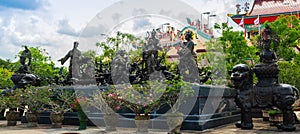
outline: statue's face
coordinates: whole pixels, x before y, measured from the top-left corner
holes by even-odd
[[[271,49],[270,48],[271,41],[270,40],[266,40],[265,43],[264,48],[267,50]]]
[[[26,58],[24,57],[20,57],[20,62],[21,64],[25,64]]]
[[[248,66],[244,64],[239,64],[235,66],[234,66],[232,70],[231,76],[231,80],[234,86],[236,87],[240,87],[244,84],[246,84],[243,82],[249,80],[250,77],[249,76],[250,70]]]
[[[74,48],[77,48],[79,44],[80,43],[74,42],[74,43]]]

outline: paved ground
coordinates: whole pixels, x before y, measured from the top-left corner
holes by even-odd
[[[70,126],[64,125],[63,128],[58,129],[54,129],[49,125],[44,124],[40,124],[39,127],[35,128],[24,128],[23,125],[18,122],[17,126],[9,127],[6,126],[6,121],[0,121],[0,134],[103,134],[107,133],[112,134],[130,134],[135,133],[136,129],[134,128],[117,128],[117,132],[105,132],[104,127],[96,128],[98,127],[90,127],[86,130],[84,130],[80,131],[76,130],[78,126]],[[261,119],[256,119],[255,118],[254,123],[255,126],[253,130],[241,130],[235,127],[233,123],[222,126],[215,128],[203,131],[183,131],[183,134],[205,133],[212,134],[242,134],[240,133],[247,134],[274,134],[278,133],[283,134],[285,133],[290,134],[299,134],[300,132],[300,124],[297,124],[297,130],[294,132],[283,132],[279,130],[278,131],[276,127],[269,126],[268,122],[261,121],[263,120]],[[150,129],[148,134],[166,134],[167,132],[166,130],[162,130]]]

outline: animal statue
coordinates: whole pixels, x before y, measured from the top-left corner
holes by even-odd
[[[237,93],[236,100],[237,106],[241,108],[241,123],[237,123],[236,126],[242,129],[252,129],[253,125],[251,113],[251,108],[271,108],[274,106],[281,110],[283,114],[283,120],[282,124],[277,126],[280,129],[284,131],[293,131],[296,129],[294,116],[292,104],[296,101],[294,100],[299,98],[299,93],[296,87],[286,84],[281,84],[277,83],[273,76],[272,76],[267,73],[272,72],[272,68],[267,71],[262,71],[260,67],[251,68],[245,64],[239,64],[234,66],[231,72],[230,71],[232,84],[234,85],[234,88],[238,90],[238,95]],[[259,73],[260,78],[258,78],[258,83],[254,84],[253,81],[253,72],[258,75]],[[267,68],[263,68],[264,70]]]

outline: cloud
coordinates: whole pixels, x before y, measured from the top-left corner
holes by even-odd
[[[35,10],[45,5],[46,3],[46,1],[42,0],[1,0],[0,2],[0,6],[8,8],[20,9],[25,10]]]
[[[119,13],[115,13],[113,14],[112,15],[112,19],[116,21],[117,22],[118,22],[121,16],[121,14]]]
[[[138,19],[134,20],[133,26],[133,30],[137,30],[144,29],[146,27],[152,26],[152,24],[149,19],[150,18],[140,18],[142,19]]]
[[[66,19],[62,19],[64,20],[60,20],[58,23],[58,28],[57,32],[61,34],[72,36],[78,36],[79,34],[79,32],[78,32],[70,25],[68,20]]]
[[[100,24],[96,26],[89,26],[89,25],[83,29],[81,35],[80,33],[80,37],[100,37],[102,33],[103,35],[104,33],[99,32],[102,31],[107,31],[107,28],[104,26]]]
[[[133,16],[146,14],[147,12],[145,9],[141,8],[134,8],[132,14]]]
[[[1,58],[14,60],[16,54],[22,49],[21,45],[27,45],[31,47],[35,47],[38,46],[44,49],[45,48],[56,64],[59,65],[56,61],[69,50],[72,46],[72,42],[74,41],[74,37],[69,35],[61,34],[57,32],[57,28],[59,23],[58,20],[53,20],[48,12],[44,12],[44,10],[27,11],[21,10],[12,9],[8,9],[8,10],[4,12],[0,12],[0,50]],[[68,23],[68,20],[64,21]]]
[[[171,11],[169,10],[167,11],[163,9],[159,12],[159,14],[167,16],[171,14]]]

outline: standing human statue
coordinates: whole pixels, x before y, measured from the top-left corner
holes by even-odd
[[[111,63],[111,71],[112,79],[114,84],[120,84],[129,83],[129,61],[127,56],[125,50],[119,50],[114,58]]]
[[[153,28],[153,31],[151,33],[151,37],[148,38],[147,44],[143,51],[143,62],[146,63],[146,70],[148,76],[150,74],[159,68],[158,57],[158,50],[162,50],[162,48],[158,46],[159,42],[159,39],[156,38],[156,32]]]
[[[195,45],[193,41],[192,42],[193,38],[193,34],[192,31],[187,31],[185,34],[185,38],[187,41],[185,44],[185,48],[188,48],[193,56],[196,57],[197,56],[195,52],[194,51],[194,45]]]
[[[69,73],[67,79],[76,78],[80,78],[80,65],[79,61],[81,60],[82,56],[81,52],[78,50],[78,46],[79,44],[76,40],[73,45],[73,49],[68,52],[64,57],[58,60],[59,61],[60,61],[62,65],[70,58],[69,71]]]

